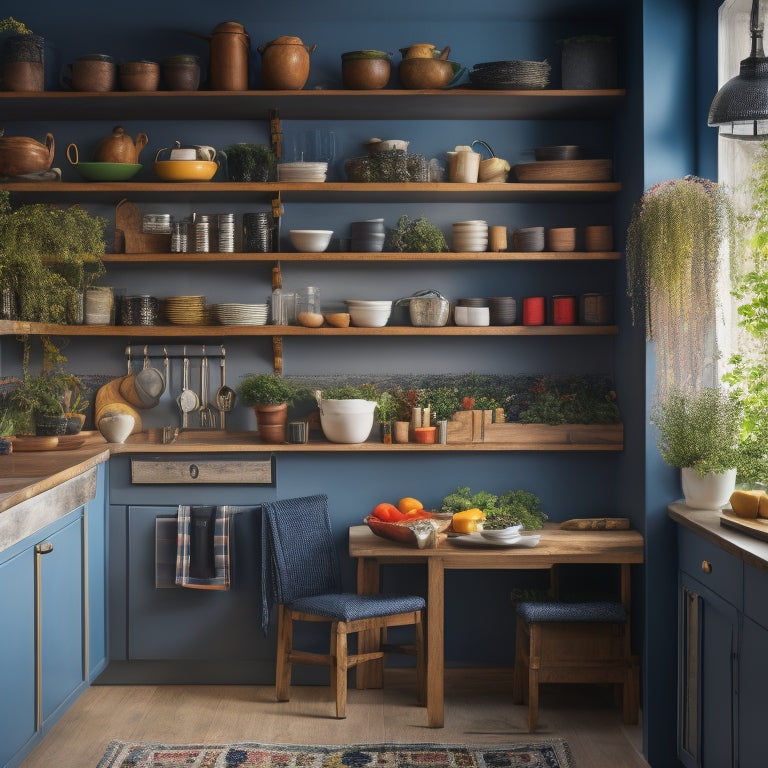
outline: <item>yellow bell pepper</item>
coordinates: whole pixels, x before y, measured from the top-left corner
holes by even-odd
[[[452,527],[455,532],[460,533],[471,533],[482,529],[482,524],[485,519],[485,515],[478,507],[473,509],[465,510],[454,514],[452,518]]]

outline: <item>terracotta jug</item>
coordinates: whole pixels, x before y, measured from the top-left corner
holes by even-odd
[[[142,150],[148,141],[147,133],[138,133],[135,144],[132,138],[126,134],[121,126],[115,126],[112,135],[104,138],[98,144],[94,153],[94,162],[106,162],[136,164]]]
[[[310,53],[316,49],[316,44],[309,48],[305,46],[299,37],[283,36],[257,48],[262,57],[262,79],[264,87],[271,90],[301,90],[307,81],[310,69]]]

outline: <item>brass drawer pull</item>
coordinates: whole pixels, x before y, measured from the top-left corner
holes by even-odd
[[[703,560],[701,564],[701,569],[703,572],[708,574],[712,572],[712,563],[707,560]]]

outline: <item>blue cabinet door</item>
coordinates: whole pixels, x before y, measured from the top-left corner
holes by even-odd
[[[734,751],[736,718],[735,694],[738,615],[735,607],[683,572],[680,584],[680,613],[679,757],[687,768],[726,768],[735,765]]]
[[[0,678],[0,766],[5,766],[18,751],[32,739],[35,733],[35,641],[34,618],[34,555],[30,547],[20,553],[0,563]]]
[[[87,556],[88,640],[87,650],[88,670],[88,680],[92,681],[107,665],[107,558],[108,524],[106,508],[106,482],[107,462],[98,466],[96,495],[86,506],[87,543]]]
[[[739,768],[763,768],[766,764],[766,711],[765,696],[768,689],[768,667],[765,660],[768,647],[768,630],[744,616],[739,664]]]
[[[52,550],[40,557],[40,588],[39,592],[41,621],[40,634],[42,661],[42,709],[43,729],[49,719],[60,714],[59,708],[66,706],[68,700],[80,687],[85,679],[84,660],[83,579],[83,518],[81,513],[65,526],[45,537],[44,542],[53,545]]]

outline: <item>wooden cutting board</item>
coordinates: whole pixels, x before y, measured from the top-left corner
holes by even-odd
[[[146,234],[142,232],[142,215],[138,207],[124,198],[117,204],[115,213],[116,243],[116,251],[121,252],[117,244],[122,240],[124,253],[165,253],[170,251],[171,238],[170,234]]]
[[[763,518],[747,519],[738,517],[725,511],[721,511],[720,526],[731,528],[768,542],[768,519]]]

